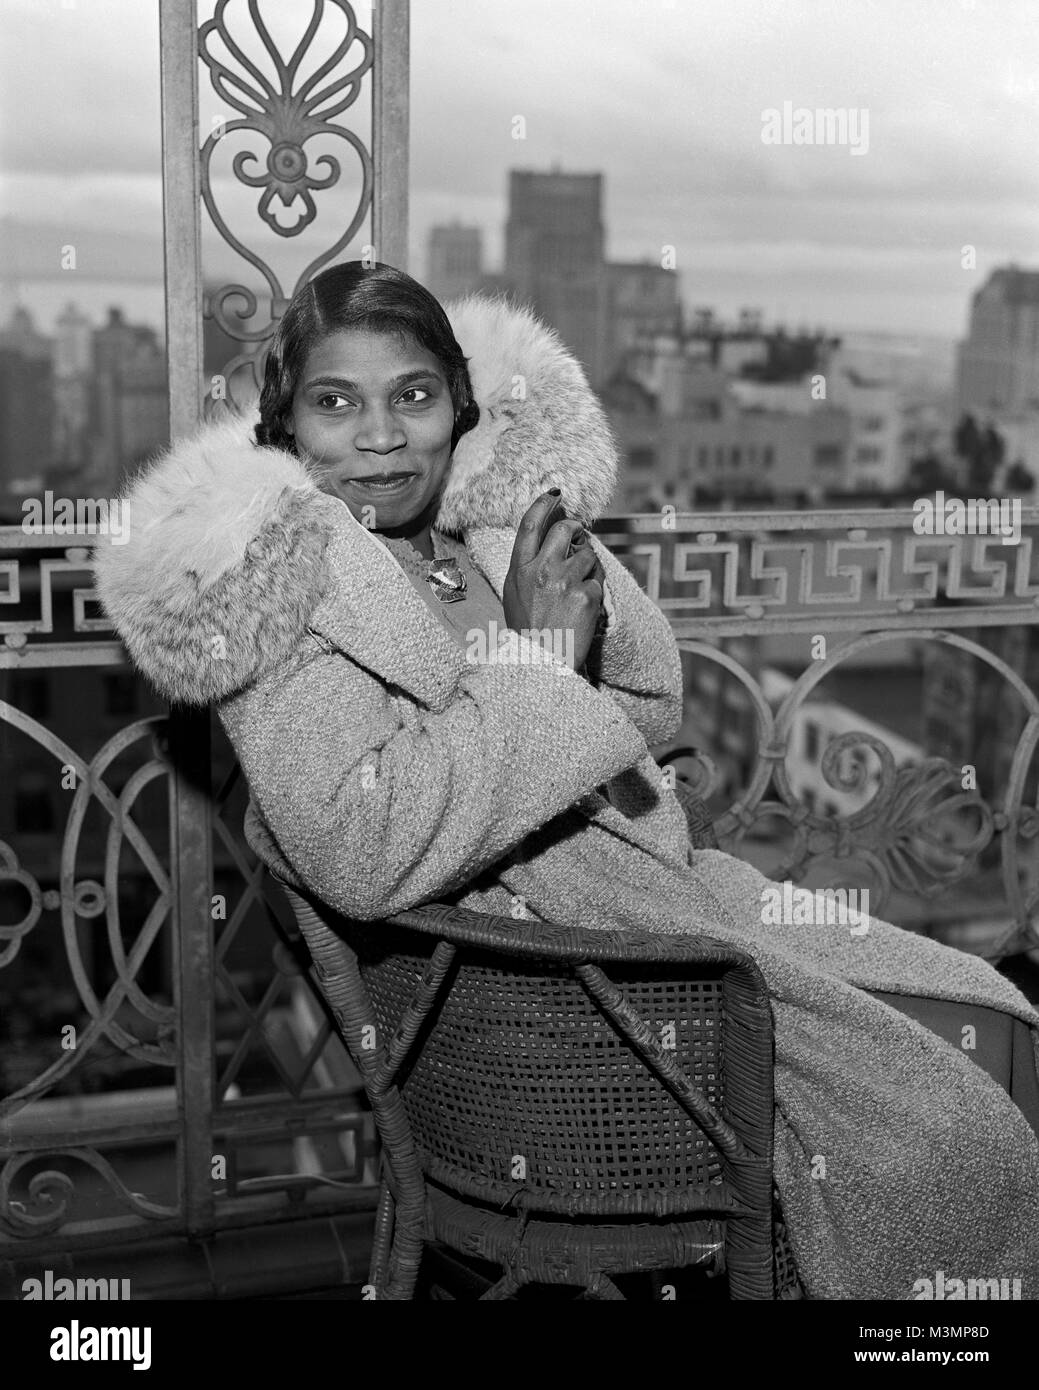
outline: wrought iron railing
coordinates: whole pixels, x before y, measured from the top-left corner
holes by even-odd
[[[127,701],[125,654],[90,602],[89,534],[31,534],[0,527],[2,591],[0,725],[6,778],[0,797],[0,963],[7,986],[0,1114],[0,1286],[20,1258],[96,1257],[98,1250],[167,1241],[148,1274],[152,1289],[223,1292],[235,1287],[289,1286],[284,1248],[241,1244],[236,1272],[227,1263],[233,1233],[310,1222],[307,1264],[335,1282],[366,1269],[351,1216],[375,1205],[373,1136],[358,1080],[303,980],[284,914],[264,897],[261,874],[240,833],[243,793],[232,758],[206,716],[164,710],[139,687]],[[367,28],[347,0],[312,0],[311,9],[205,0],[202,25],[194,0],[159,0],[167,348],[171,438],[191,432],[203,412],[255,386],[264,350],[296,286],[349,248],[404,266],[407,258],[408,0],[375,0]],[[276,245],[305,245],[318,212],[333,232],[291,277],[237,233],[222,199],[241,185],[259,191],[256,212]],[[243,278],[205,293],[201,208],[243,265]],[[240,345],[219,367],[220,391],[204,371],[203,318]],[[113,711],[129,704],[142,716],[117,728]],[[186,1238],[196,1258],[170,1253],[168,1241]],[[199,71],[208,75],[214,95],[200,101]],[[358,99],[370,88],[370,120]]]
[[[0,717],[53,760],[55,781],[72,771],[58,874],[6,844],[0,879],[22,886],[28,907],[19,921],[0,924],[0,962],[10,968],[37,935],[61,936],[76,1002],[54,1025],[49,1057],[3,1101],[0,1247],[64,1248],[108,1232],[130,1239],[142,1226],[203,1236],[225,1225],[261,1224],[316,1210],[343,1212],[370,1190],[372,1138],[329,1026],[302,997],[298,963],[280,940],[257,865],[241,839],[242,792],[226,749],[206,768],[188,722],[158,713],[119,730],[88,755],[46,723],[5,702]],[[982,903],[989,934],[970,944],[994,958],[1039,944],[1039,811],[1036,806],[1039,636],[1038,511],[1031,510],[1014,548],[983,537],[919,537],[899,513],[722,514],[662,522],[651,516],[608,518],[596,529],[669,616],[689,663],[687,740],[698,747],[680,767],[711,801],[722,846],[739,856],[773,852],[772,873],[802,881],[822,865],[828,880],[865,875],[878,916],[895,900],[929,899],[932,922]],[[884,739],[882,717],[816,750],[822,780],[861,803],[833,816],[811,809],[797,790],[796,720],[834,673],[893,642],[907,642],[923,683],[922,703],[945,700],[945,672],[917,659],[929,647],[990,671],[1007,698],[1000,704],[983,683],[974,683],[973,733],[996,722],[1001,751],[965,788],[962,761],[935,753],[922,733],[916,758],[898,767]],[[22,602],[18,617],[0,622],[3,667],[77,681],[118,668],[124,654],[92,606],[85,549],[6,527],[0,534],[8,594]],[[141,1070],[122,1116],[69,1102],[75,1078],[101,1054],[137,1061]],[[118,1171],[141,1147],[164,1144],[179,1152],[180,1187],[161,1200]],[[207,844],[206,868],[187,862],[176,832],[185,788],[206,801],[207,817],[190,829]],[[780,695],[768,688],[769,641],[803,637],[803,658]],[[72,1167],[88,1169],[118,1201],[77,1211]],[[703,696],[705,673],[722,671],[736,693],[710,712]],[[85,962],[83,930],[106,934],[109,970]],[[138,973],[159,941],[170,963],[143,989]],[[236,970],[233,955],[251,932],[264,947]],[[208,1187],[205,1208],[191,1206],[191,1174]],[[267,1060],[245,1077],[254,1043]],[[76,1046],[63,1051],[61,1027],[76,1029]],[[337,1153],[332,1167],[316,1161],[321,1144]],[[847,750],[867,750],[850,770],[841,763]],[[204,873],[186,898],[175,883]],[[266,1161],[250,1165],[249,1155],[267,1146]],[[105,824],[88,831],[91,807]]]
[[[1039,946],[1039,507],[1022,509],[1021,537],[1015,545],[990,535],[918,535],[913,511],[724,513],[606,520],[597,530],[669,616],[687,663],[687,718],[682,739],[697,748],[680,768],[710,804],[721,846],[737,856],[757,858],[773,877],[869,887],[872,912],[900,923],[937,932],[994,960]],[[867,712],[845,678],[838,694],[824,699],[837,677],[849,677],[855,685],[876,674],[881,708]],[[910,682],[914,706],[908,732],[895,709],[897,683]],[[809,757],[798,744],[806,719],[815,722],[818,746]],[[808,804],[805,787],[827,791],[828,808]]]

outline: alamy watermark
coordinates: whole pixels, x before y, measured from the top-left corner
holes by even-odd
[[[22,1282],[22,1297],[24,1301],[44,1300],[67,1301],[85,1301],[94,1300],[113,1301],[130,1300],[130,1279],[102,1278],[72,1278],[61,1276],[56,1277],[52,1270],[46,1268],[43,1272],[43,1278],[28,1278]]]
[[[942,1270],[938,1270],[933,1280],[927,1277],[916,1280],[913,1285],[913,1299],[927,1301],[1019,1301],[1022,1297],[1022,1280],[1018,1278],[984,1278],[972,1277],[965,1279],[947,1277]]]
[[[761,889],[761,923],[767,926],[801,925],[814,926],[840,926],[848,928],[852,936],[862,936],[868,933],[870,918],[868,889],[829,888],[812,890],[796,886],[788,880],[780,884],[772,884]]]
[[[574,633],[572,629],[551,628],[518,630],[501,627],[493,618],[486,629],[474,628],[466,633],[466,657],[469,662],[481,664],[543,664],[544,658],[531,648],[537,647],[572,668],[574,663]],[[510,632],[516,632],[524,641],[501,646],[499,641]]]
[[[913,531],[918,535],[986,535],[999,536],[1003,545],[1019,544],[1021,537],[1021,523],[1022,503],[1020,498],[961,499],[956,497],[947,497],[944,491],[937,491],[933,498],[925,497],[916,499],[913,504]]]
[[[781,108],[767,108],[761,112],[762,125],[761,140],[765,145],[814,145],[847,146],[851,154],[856,156],[865,155],[869,149],[869,108],[815,108],[795,107],[791,101],[785,101]]]
[[[36,498],[25,500],[22,505],[23,517],[20,528],[27,534],[68,535],[90,534],[95,535],[108,535],[114,544],[125,544],[129,539],[130,512],[129,503],[122,499],[106,499],[57,497],[48,489],[42,499]]]
[[[151,1327],[97,1327],[81,1324],[78,1319],[73,1319],[68,1327],[57,1326],[51,1330],[50,1359],[54,1361],[130,1361],[134,1371],[147,1370],[151,1367]]]

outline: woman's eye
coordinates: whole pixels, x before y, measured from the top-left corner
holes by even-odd
[[[333,410],[337,408],[334,402],[339,402],[349,404],[347,398],[337,391],[323,394],[317,401],[318,408]]]
[[[406,404],[416,404],[431,396],[429,389],[419,387],[412,387],[403,391],[398,399]]]

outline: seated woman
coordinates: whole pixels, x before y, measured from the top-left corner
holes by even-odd
[[[212,425],[177,445],[132,488],[130,543],[100,547],[95,559],[100,598],[139,668],[170,701],[216,705],[252,790],[247,835],[271,868],[351,918],[375,920],[430,900],[584,928],[704,934],[750,952],[769,985],[776,1031],[776,1177],[801,1277],[812,1297],[910,1300],[920,1279],[1019,1278],[1022,1298],[1039,1298],[1039,1140],[1007,1092],[966,1054],[869,992],[931,997],[1022,1019],[1034,1044],[1039,1014],[987,963],[870,918],[867,931],[773,923],[761,906],[769,881],[749,865],[716,850],[691,851],[684,814],[649,750],[673,737],[682,717],[681,661],[668,622],[620,562],[586,528],[607,508],[617,463],[606,420],[577,363],[535,318],[502,302],[470,298],[447,315],[429,293],[401,271],[350,263],[326,270],[297,294],[280,323],[267,364],[254,440],[241,420]]]

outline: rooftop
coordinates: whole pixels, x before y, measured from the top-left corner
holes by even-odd
[[[981,292],[999,291],[1007,304],[1039,304],[1039,270],[1023,270],[1015,266],[998,268],[993,272]]]

